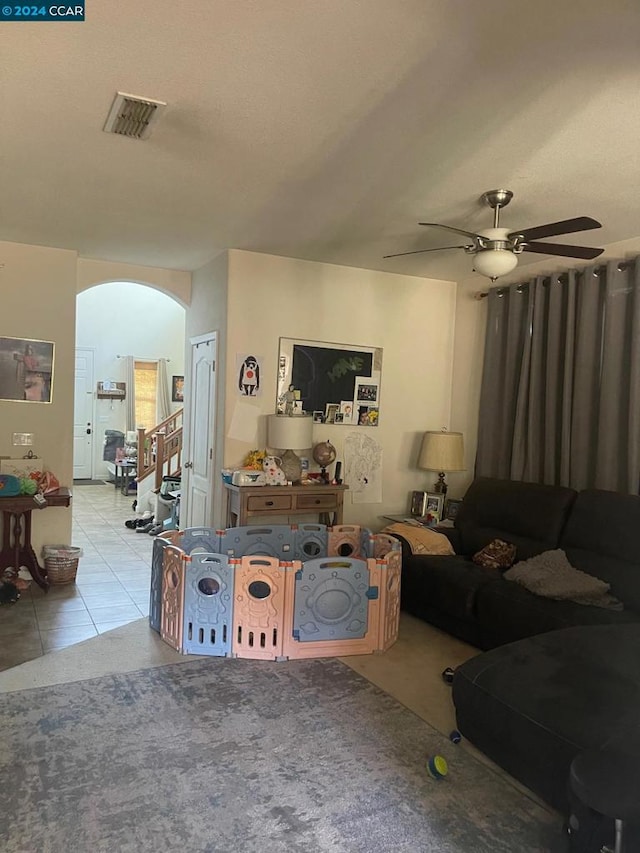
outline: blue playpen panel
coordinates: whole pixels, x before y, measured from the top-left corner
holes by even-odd
[[[221,536],[219,531],[212,528],[200,527],[194,527],[184,529],[179,546],[187,554],[192,554],[196,552],[203,553],[221,553],[220,540]]]
[[[227,656],[231,650],[233,607],[234,573],[234,565],[226,555],[200,552],[191,554],[191,561],[187,563],[185,585],[183,635],[182,649],[186,653],[215,656]]]
[[[362,527],[361,532],[360,556],[364,559],[374,557],[374,535],[371,530]]]
[[[377,589],[369,586],[369,572],[366,560],[353,558],[325,557],[305,562],[296,574],[293,628],[293,636],[300,641],[342,640],[362,638],[366,633],[368,625],[368,603],[371,597],[377,597]]]
[[[229,528],[222,532],[219,552],[231,557],[238,558],[245,556],[259,555],[268,556],[284,561],[294,560],[295,528],[289,525],[271,525],[256,527],[239,527]]]
[[[327,525],[308,523],[310,524],[300,524],[295,531],[295,553],[293,558],[305,562],[311,559],[327,556],[328,540]]]

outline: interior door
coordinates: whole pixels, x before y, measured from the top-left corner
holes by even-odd
[[[74,432],[73,457],[73,479],[91,479],[93,474],[93,450],[94,446],[93,411],[94,359],[94,350],[86,348],[76,348],[75,355]]]
[[[182,503],[180,527],[208,527],[212,525],[213,511],[213,470],[216,404],[216,372],[217,343],[216,332],[191,340],[191,370],[189,386],[185,395],[185,401],[188,407],[189,418],[182,478]]]

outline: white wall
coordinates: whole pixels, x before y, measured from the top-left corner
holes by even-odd
[[[229,252],[227,344],[224,466],[238,467],[249,450],[266,445],[266,415],[275,412],[279,336],[383,348],[380,425],[376,428],[324,425],[314,426],[314,443],[329,439],[337,449],[339,459],[343,459],[343,437],[353,430],[365,430],[383,446],[383,500],[375,504],[353,504],[348,491],[345,500],[345,521],[365,525],[377,530],[384,524],[380,517],[383,513],[403,513],[408,511],[410,490],[430,487],[437,476],[416,469],[416,460],[422,434],[427,429],[460,428],[450,418],[456,283],[351,268],[234,250]],[[261,358],[263,395],[249,404],[238,396],[236,381],[236,354],[249,352]],[[235,409],[239,402],[255,407],[256,422],[255,437],[245,442],[228,436]]]
[[[190,305],[191,295],[191,273],[186,271],[174,270],[101,260],[79,258],[77,268],[77,290],[81,292],[96,285],[108,282],[123,281],[140,283],[176,297],[179,303],[185,306]]]
[[[125,381],[125,361],[117,356],[132,355],[142,360],[164,358],[170,359],[167,369],[170,383],[172,375],[184,375],[185,310],[172,298],[149,287],[129,282],[114,282],[96,286],[77,295],[76,346],[94,349],[94,384],[101,380]],[[94,391],[94,477],[106,476],[107,468],[102,459],[105,429],[125,430],[125,402],[98,398]],[[179,409],[181,404],[175,403],[172,410]]]
[[[55,358],[52,402],[47,404],[0,400],[0,456],[17,457],[24,455],[25,448],[12,446],[12,432],[32,432],[35,437],[32,449],[56,475],[63,486],[71,486],[73,421],[76,258],[76,252],[0,241],[2,304],[0,314],[0,336],[51,341],[55,344]],[[32,541],[38,557],[42,544],[69,543],[71,532],[71,509],[51,507],[33,513]]]
[[[488,290],[491,285],[497,287],[528,280],[536,276],[586,266],[583,262],[576,264],[567,259],[555,257],[516,269],[511,275],[501,278],[494,285],[485,277],[474,275],[459,283],[455,320],[455,336],[452,403],[452,420],[464,434],[467,471],[454,479],[452,475],[446,477],[452,484],[450,491],[451,497],[461,497],[472,480],[477,443],[478,412],[483,363],[486,319],[486,299],[477,300],[477,294]],[[615,258],[623,259],[640,254],[640,237],[607,245],[604,255],[598,259],[598,263]]]
[[[224,450],[224,433],[225,395],[224,380],[226,365],[228,275],[228,258],[229,252],[225,251],[217,256],[209,263],[192,274],[191,306],[187,313],[186,334],[185,374],[187,386],[190,381],[191,365],[190,339],[216,331],[218,348],[216,369],[217,379],[216,421],[214,431],[214,466],[213,511],[212,526],[223,527],[225,519],[225,503],[220,471],[223,466]],[[190,423],[188,406],[185,410],[185,420],[184,427],[185,435],[189,435]]]

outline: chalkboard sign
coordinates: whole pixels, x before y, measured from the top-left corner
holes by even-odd
[[[378,348],[281,338],[278,380],[278,410],[282,410],[283,395],[291,384],[298,391],[304,412],[325,412],[328,405],[333,404],[339,405],[345,401],[354,401],[355,395],[356,377],[380,376],[382,351]]]

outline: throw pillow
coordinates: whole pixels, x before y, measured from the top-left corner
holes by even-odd
[[[484,568],[498,571],[507,569],[513,565],[516,557],[516,546],[499,539],[495,539],[478,552],[472,556],[473,562]]]

